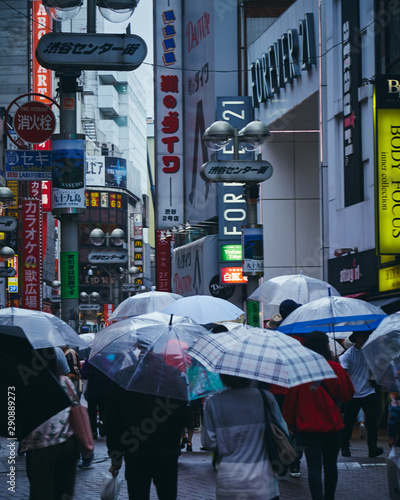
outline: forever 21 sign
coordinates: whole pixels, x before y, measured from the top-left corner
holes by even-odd
[[[260,102],[265,102],[280,92],[280,88],[284,88],[286,84],[290,84],[295,79],[301,76],[301,70],[309,70],[316,62],[315,42],[314,33],[314,19],[312,13],[306,13],[304,18],[299,21],[298,30],[294,28],[288,30],[278,40],[268,47],[266,52],[262,53],[261,57],[250,64],[251,74],[252,98],[253,107],[258,107]]]

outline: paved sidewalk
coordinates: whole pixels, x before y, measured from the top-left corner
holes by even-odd
[[[385,458],[369,459],[366,440],[359,440],[356,435],[351,446],[352,458],[344,458],[339,455],[339,482],[336,496],[336,500],[389,500],[386,462]],[[215,500],[215,482],[216,474],[211,464],[211,457],[209,452],[201,451],[200,434],[196,432],[193,439],[193,452],[189,453],[184,450],[179,460],[179,500]],[[110,464],[106,451],[105,438],[99,438],[96,443],[94,464],[89,469],[77,470],[77,478],[75,492],[75,498],[81,500],[91,500],[100,498],[101,479],[106,475]],[[4,438],[0,438],[0,500],[29,500],[29,483],[26,476],[25,457],[15,457],[15,492],[9,491],[7,482],[10,478],[10,467],[8,460],[10,453],[9,442]],[[305,460],[303,460],[301,466],[302,477],[297,479],[286,476],[279,479],[281,500],[311,500],[307,482],[307,472]],[[124,479],[119,500],[128,500],[126,482]],[[387,441],[384,430],[378,443],[387,450]],[[151,500],[158,500],[154,487],[151,496]],[[120,473],[123,478],[123,468]],[[387,457],[386,450],[383,457]]]

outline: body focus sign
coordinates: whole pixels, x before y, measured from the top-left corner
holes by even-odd
[[[30,101],[20,106],[16,112],[14,118],[14,130],[22,139],[29,143],[35,144],[39,144],[48,140],[54,132],[56,124],[56,120],[53,112],[50,107],[43,103],[36,101]]]

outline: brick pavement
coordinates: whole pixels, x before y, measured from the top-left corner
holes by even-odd
[[[339,457],[339,482],[336,496],[336,500],[389,500],[386,462],[384,458],[369,459],[366,441],[361,441],[355,435],[351,446],[352,458]],[[183,452],[179,460],[179,500],[215,500],[215,480],[216,474],[212,467],[210,453],[200,450],[200,433],[195,433],[193,440],[193,453]],[[95,459],[91,468],[77,471],[75,498],[81,500],[89,500],[100,498],[100,488],[102,479],[109,467],[109,462],[106,451],[105,438],[101,438],[96,441]],[[0,437],[0,500],[27,500],[29,496],[29,485],[26,474],[24,457],[16,457],[16,493],[7,491],[7,473],[9,473],[7,440]],[[302,478],[295,479],[288,476],[279,479],[281,500],[310,500],[305,460],[302,460]],[[120,500],[128,500],[125,480],[121,489]],[[380,437],[380,445],[387,448],[384,430]],[[151,500],[157,500],[156,492],[152,487]]]

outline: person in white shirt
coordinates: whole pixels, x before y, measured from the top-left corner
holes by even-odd
[[[366,417],[367,441],[370,459],[376,457],[383,453],[383,448],[377,446],[378,430],[378,403],[375,389],[371,382],[372,375],[363,355],[361,348],[369,337],[370,331],[358,331],[351,334],[349,340],[355,344],[339,357],[339,361],[343,368],[347,370],[354,386],[355,392],[353,399],[344,405],[344,429],[342,439],[342,456],[347,457],[351,457],[350,444],[354,423],[357,417],[360,408],[362,408]]]

